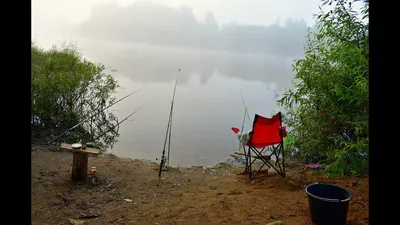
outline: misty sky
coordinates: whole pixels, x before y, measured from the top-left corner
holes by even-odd
[[[318,11],[318,5],[321,0],[152,0],[153,2],[179,9],[180,7],[185,6],[192,8],[197,20],[203,21],[207,11],[211,11],[214,15],[219,25],[230,23],[234,23],[246,25],[268,25],[275,24],[278,20],[282,22],[288,18],[297,19],[304,19],[310,27],[315,23],[311,16]],[[90,13],[93,7],[102,3],[112,2],[116,2],[122,6],[128,5],[139,0],[32,0],[32,37],[46,35],[51,35],[52,32],[58,32],[66,27],[79,24],[90,17]]]

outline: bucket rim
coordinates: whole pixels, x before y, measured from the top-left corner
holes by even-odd
[[[347,202],[351,200],[352,198],[352,193],[350,191],[343,187],[336,185],[327,183],[323,183],[315,182],[316,183],[309,184],[305,189],[305,190],[308,195],[320,200],[328,202]],[[309,187],[312,186],[317,185],[319,184],[333,186],[341,189],[344,190],[349,193],[350,197],[347,198],[343,200],[337,199],[333,199],[320,197],[310,193],[308,190]]]

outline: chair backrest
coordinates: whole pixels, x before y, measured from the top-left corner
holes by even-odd
[[[256,113],[253,124],[253,128],[251,137],[250,142],[252,145],[259,146],[265,146],[277,144],[282,142],[282,138],[285,136],[286,132],[282,126],[281,121],[281,112],[279,112],[271,118],[262,117]]]

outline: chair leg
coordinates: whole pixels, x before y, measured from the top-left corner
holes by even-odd
[[[261,170],[265,165],[269,168],[271,168],[271,167],[276,171],[277,171],[280,176],[285,177],[284,158],[282,163],[280,163],[279,158],[282,152],[282,157],[283,155],[282,150],[283,152],[283,145],[281,144],[275,147],[273,145],[272,150],[272,154],[270,154],[276,156],[276,160],[273,164],[267,159],[263,158],[262,153],[265,149],[264,147],[261,151],[258,151],[249,145],[248,148],[247,153],[244,144],[243,145],[244,151],[246,159],[246,163],[245,170],[249,175],[249,177],[252,181]],[[251,153],[252,152],[253,152],[258,156],[260,157],[263,163],[259,169],[254,174],[252,170],[252,165],[255,161],[256,159],[252,160]]]
[[[245,167],[245,172],[248,172],[248,158],[246,152],[245,146],[244,143],[242,143],[243,147],[243,149],[245,157],[245,164],[246,162]]]
[[[262,151],[263,152],[265,148],[264,147],[261,151],[257,151],[256,149],[251,148],[254,153],[263,161],[263,164],[256,173],[252,174],[252,178],[254,178],[263,167],[265,165],[270,168],[272,167],[275,171],[277,171],[280,176],[285,177],[285,172],[283,164],[281,164],[279,160],[280,154],[283,151],[282,146],[284,145],[279,144],[279,145],[275,147],[273,145],[272,150],[272,154],[270,155],[274,155],[276,158],[276,159],[275,163],[272,164],[268,159],[264,159],[262,155]],[[253,163],[251,162],[250,162],[251,164]]]
[[[254,173],[253,174],[252,165],[256,160],[256,158],[255,157],[252,161],[251,158],[251,152],[253,152],[258,156],[262,158],[262,152],[266,149],[264,148],[259,152],[254,148],[250,146],[249,145],[247,154],[249,157],[249,175],[250,179],[252,179],[256,178],[257,174],[260,172],[264,165],[266,165],[266,160],[262,160],[263,162],[263,163],[259,169]],[[267,165],[268,167],[270,166],[268,165]]]
[[[253,179],[252,172],[252,168],[251,153],[251,148],[252,147],[248,146],[248,154],[247,152],[248,162],[249,162],[248,165],[248,172],[250,180]]]
[[[272,156],[273,154],[276,158],[276,160],[273,166],[272,164],[272,167],[277,171],[280,176],[285,177],[284,159],[283,150],[283,143],[281,143],[277,145],[279,146],[273,147],[273,149]],[[281,155],[282,152],[282,165],[279,160],[279,156]],[[278,168],[280,169],[277,169]]]

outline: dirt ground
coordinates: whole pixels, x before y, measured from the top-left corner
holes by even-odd
[[[322,175],[314,175],[303,166],[287,167],[287,178],[282,178],[276,174],[270,175],[250,181],[246,175],[237,175],[238,169],[225,166],[212,169],[205,169],[201,167],[181,168],[176,168],[163,172],[161,181],[158,187],[157,164],[153,162],[121,158],[111,155],[106,155],[89,158],[89,167],[94,166],[98,168],[95,176],[89,176],[86,182],[81,184],[71,184],[72,154],[39,146],[32,146],[32,224],[97,224],[192,224],[266,224],[276,222],[276,224],[305,225],[312,224],[309,215],[307,196],[304,189],[306,185],[316,181],[340,185],[352,192],[353,198],[350,202],[348,213],[348,224],[369,224],[368,217],[368,177],[358,178],[329,179]]]

